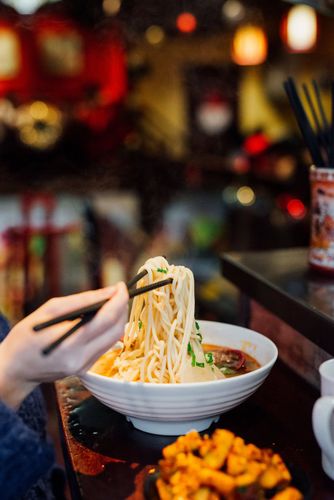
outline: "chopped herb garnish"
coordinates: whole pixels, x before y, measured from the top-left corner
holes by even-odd
[[[167,274],[168,271],[167,268],[157,268],[157,272],[161,272],[162,273]]]
[[[232,375],[236,373],[236,371],[228,367],[224,367],[220,368],[220,369],[224,375]]]
[[[214,362],[213,356],[212,352],[207,352],[206,354],[205,352],[205,357],[208,364],[213,364]]]
[[[141,320],[139,320],[138,323],[139,331],[142,327],[142,325],[143,325]]]
[[[197,321],[195,321],[195,325],[197,330],[200,330],[200,327]]]
[[[202,333],[198,332],[196,334],[198,337],[200,343],[202,343],[202,339],[203,339],[201,334]]]
[[[191,365],[194,366],[196,365],[196,357],[194,352],[192,350],[191,352],[191,356],[192,362],[191,360]]]
[[[204,363],[200,363],[196,362],[196,357],[191,345],[189,341],[187,348],[187,353],[191,355],[191,364],[194,368],[194,366],[204,367]]]
[[[203,368],[204,368],[205,364],[202,362],[196,362],[196,364],[195,362],[196,366]]]

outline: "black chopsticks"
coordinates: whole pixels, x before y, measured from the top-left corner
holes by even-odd
[[[88,314],[85,315],[87,316],[82,317],[82,319],[72,327],[64,334],[55,341],[51,343],[43,349],[41,350],[42,354],[46,356],[50,353],[60,344],[66,339],[70,336],[82,326],[93,318],[97,311],[96,312]]]
[[[145,269],[139,273],[127,282],[127,288],[129,289],[143,277],[147,274],[147,270]]]
[[[310,153],[314,165],[319,168],[334,168],[334,143],[332,137],[334,132],[333,111],[332,112],[331,122],[330,124],[326,116],[319,86],[315,80],[312,81],[313,99],[310,91],[305,83],[301,86],[314,124],[315,130],[313,128],[302,102],[293,78],[289,77],[284,83],[284,87],[306,146]],[[332,109],[333,110],[334,90],[332,85],[331,91]]]
[[[42,350],[42,355],[47,355],[51,352],[61,343],[83,325],[92,319],[98,311],[109,299],[106,299],[75,310],[38,324],[33,327],[33,331],[37,332],[56,324],[77,319],[80,320],[62,336]],[[172,283],[173,279],[172,278],[168,278],[136,289],[129,290],[129,297],[132,298],[138,295],[145,293]],[[127,285],[128,289],[148,273],[143,271],[130,280]]]
[[[33,331],[39,331],[59,323],[66,321],[70,321],[90,314],[91,313],[95,313],[110,299],[104,299],[104,300],[97,302],[85,307],[77,309],[65,314],[61,315],[49,320],[38,324],[33,327]],[[132,298],[136,295],[143,293],[152,289],[157,288],[166,284],[165,280],[154,283],[154,285],[159,285],[152,288],[147,289],[147,287],[153,285],[147,285],[146,287],[130,290],[131,287],[143,277],[147,274],[146,269],[133,278],[127,283],[127,287],[129,291],[130,298]],[[168,281],[169,284],[172,281]]]
[[[70,312],[56,317],[42,323],[36,324],[32,329],[37,332],[54,325],[65,321],[69,321],[77,319],[84,316],[89,316],[90,313],[95,313],[110,299],[104,299],[104,300],[94,303],[90,305]]]
[[[312,128],[299,96],[296,86],[292,78],[288,78],[288,80],[284,82],[284,87],[290,101],[291,106],[293,110],[300,130],[304,139],[306,145],[309,151],[312,158],[313,163],[318,167],[324,166],[324,160],[318,143],[316,134]]]

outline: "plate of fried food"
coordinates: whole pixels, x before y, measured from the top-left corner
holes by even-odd
[[[145,485],[145,499],[150,500],[263,500],[267,499],[276,500],[306,500],[311,498],[310,487],[308,479],[304,474],[284,462],[281,456],[271,449],[260,448],[251,443],[246,443],[243,438],[226,429],[216,429],[211,436],[207,435],[202,436],[196,431],[192,431],[180,437],[173,443],[162,449],[162,458],[157,469],[148,475]]]

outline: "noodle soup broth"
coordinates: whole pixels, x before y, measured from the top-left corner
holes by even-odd
[[[220,345],[210,344],[203,343],[203,349],[206,355],[212,355],[213,362],[218,369],[220,369],[225,377],[235,377],[255,370],[261,367],[260,363],[254,357],[242,350]]]

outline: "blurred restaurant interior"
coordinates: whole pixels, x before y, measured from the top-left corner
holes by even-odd
[[[166,254],[173,262],[189,265],[195,274],[198,309],[203,317],[231,320],[235,315],[235,296],[233,288],[222,280],[217,257],[221,251],[274,249],[307,245],[309,238],[309,197],[308,168],[310,161],[282,84],[289,75],[299,83],[317,81],[327,108],[332,75],[333,46],[330,16],[307,5],[292,5],[284,1],[200,0],[169,1],[99,0],[44,1],[40,0],[7,0],[0,3],[0,306],[11,321],[16,321],[49,297],[125,280],[150,255]],[[306,38],[299,23],[311,23]]]
[[[237,289],[221,275],[219,257],[223,252],[283,249],[308,246],[310,235],[310,199],[309,170],[312,160],[304,142],[283,85],[287,78],[320,90],[327,120],[331,114],[330,96],[333,79],[334,43],[333,20],[334,4],[332,0],[296,2],[280,0],[3,0],[0,4],[0,309],[13,324],[51,297],[96,288],[129,279],[149,256],[165,255],[171,263],[189,266],[195,275],[197,318],[236,323],[239,309]],[[306,93],[299,92],[312,120]]]

